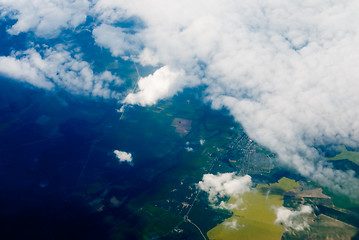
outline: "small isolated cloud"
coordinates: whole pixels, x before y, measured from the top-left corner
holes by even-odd
[[[115,150],[113,152],[117,158],[118,158],[119,162],[126,162],[130,164],[131,166],[132,162],[133,158],[132,159],[132,155],[133,154],[129,153],[123,151]]]
[[[200,145],[204,145],[205,141],[204,139],[200,139]]]
[[[298,231],[309,229],[309,225],[306,219],[307,216],[313,212],[313,210],[311,206],[306,205],[302,205],[299,210],[291,210],[283,206],[276,209],[276,213],[277,217],[275,221],[275,223],[283,225],[286,231],[292,229]]]
[[[202,180],[198,184],[199,189],[203,190],[209,194],[209,201],[214,204],[219,202],[219,198],[228,197],[236,197],[245,193],[251,191],[252,182],[250,175],[240,176],[236,175],[234,171],[233,173],[222,173],[224,174],[218,173],[217,175],[209,174],[205,174]],[[223,208],[228,207],[233,209],[235,206],[229,206],[224,203],[220,203],[220,204]]]
[[[71,52],[65,49],[64,45],[57,45],[53,48],[37,51],[34,47],[24,51],[13,52],[10,56],[0,56],[0,75],[28,83],[37,87],[52,90],[59,88],[64,89],[74,94],[84,95],[98,97],[108,98],[112,97],[116,98],[118,94],[110,89],[114,86],[120,85],[122,82],[119,78],[107,71],[97,74],[93,72],[89,63],[82,60],[80,54]]]
[[[75,28],[86,21],[90,5],[89,0],[38,0],[34,1],[22,0],[11,1],[7,0],[0,0],[0,8],[1,16],[6,16],[17,21],[12,27],[8,29],[8,34],[17,35],[23,32],[33,31],[36,35],[40,37],[53,38],[58,36],[62,29],[71,28]]]
[[[188,152],[192,152],[194,149],[191,147],[185,147],[185,150]]]

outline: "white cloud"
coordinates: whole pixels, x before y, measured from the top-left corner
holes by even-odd
[[[37,36],[49,38],[55,37],[60,33],[62,29],[69,28],[75,28],[86,21],[87,16],[89,9],[91,3],[87,0],[38,0],[34,1],[22,0],[0,0],[0,11],[2,16],[6,16],[18,20],[8,31],[10,34],[17,35],[22,32],[33,31]]]
[[[116,156],[118,158],[119,162],[126,162],[130,164],[131,166],[132,162],[133,158],[132,159],[132,155],[133,154],[129,153],[123,151],[115,150],[113,152]]]
[[[291,210],[283,206],[276,209],[276,213],[277,217],[276,218],[275,223],[283,225],[286,231],[292,229],[298,231],[309,229],[309,225],[306,219],[307,216],[313,212],[313,210],[310,206],[306,205],[302,205],[299,210]]]
[[[109,98],[110,97],[118,97],[117,93],[110,90],[110,85],[117,85],[121,84],[121,80],[117,77],[106,71],[99,74],[94,74],[88,62],[81,61],[81,55],[67,51],[62,45],[58,45],[54,48],[49,48],[43,51],[38,51],[33,48],[24,51],[14,52],[9,56],[4,56],[0,57],[0,75],[15,79],[19,81],[27,82],[37,87],[44,88],[49,90],[59,88],[64,89],[74,94],[88,95],[88,96]]]
[[[191,85],[192,79],[185,75],[183,71],[174,70],[167,66],[164,66],[157,70],[152,74],[146,77],[139,79],[138,84],[138,92],[131,93],[126,97],[125,102],[131,104],[138,104],[143,106],[156,104],[159,99],[167,98],[172,96],[183,89],[183,87],[187,85]]]
[[[0,57],[0,74],[7,77],[20,80],[21,81],[25,81],[33,85],[41,88],[50,89],[54,88],[54,84],[50,81],[43,75],[39,72],[38,68],[34,67],[29,59],[21,59],[23,60],[17,59],[15,55],[8,57],[3,57],[5,56]],[[38,54],[36,57],[40,57]]]
[[[93,35],[97,44],[111,50],[112,55],[117,56],[122,56],[127,54],[137,53],[140,47],[138,38],[134,35],[126,32],[126,29],[118,27],[114,27],[106,24],[102,24],[93,30]]]
[[[236,197],[245,193],[251,191],[252,182],[250,175],[241,176],[237,176],[234,171],[233,173],[222,173],[224,174],[218,173],[217,175],[209,174],[205,174],[202,180],[198,184],[199,189],[203,190],[209,194],[209,201],[213,203],[218,203],[219,198],[228,197]]]
[[[359,7],[359,2],[354,0],[335,2],[324,0],[267,1],[263,0],[257,1],[246,0],[238,1],[200,0],[195,2],[187,0],[179,1],[157,0],[119,1],[101,0],[96,4],[101,7],[102,17],[110,16],[107,22],[111,22],[115,13],[122,17],[135,16],[142,19],[146,28],[139,30],[136,34],[144,48],[138,59],[143,64],[160,64],[191,77],[192,81],[169,81],[162,87],[163,78],[156,74],[145,77],[139,93],[130,95],[126,101],[143,105],[154,104],[160,99],[169,97],[186,87],[201,84],[207,85],[206,98],[214,108],[226,107],[244,127],[250,137],[278,154],[281,162],[295,169],[301,174],[335,190],[348,194],[359,192],[359,182],[352,172],[337,171],[324,166],[317,151],[313,147],[332,143],[359,146],[359,93],[359,71],[356,65],[359,60],[359,52],[355,50],[359,43],[359,19],[356,11]],[[160,85],[159,89],[153,87],[156,82]]]

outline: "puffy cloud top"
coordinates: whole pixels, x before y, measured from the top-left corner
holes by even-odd
[[[0,10],[2,16],[7,16],[18,21],[7,31],[11,34],[16,35],[20,33],[30,31],[34,31],[37,36],[51,38],[58,36],[62,29],[69,28],[75,28],[86,20],[90,5],[89,0],[38,0],[34,1],[20,0],[12,1],[14,0],[0,0]]]
[[[199,189],[203,190],[209,194],[209,200],[214,203],[214,202],[218,202],[218,198],[229,197],[234,196],[238,196],[250,191],[252,184],[251,178],[249,175],[241,176],[236,175],[234,171],[233,173],[222,173],[224,174],[218,173],[217,175],[209,174],[205,174],[202,180],[198,184]]]
[[[186,81],[186,78],[183,71],[176,71],[167,66],[164,66],[156,71],[152,74],[146,77],[140,78],[138,82],[138,92],[131,93],[126,97],[125,102],[132,104],[138,104],[143,106],[156,104],[159,99],[167,98],[172,96],[179,91],[182,90],[185,85],[191,84],[191,80]]]

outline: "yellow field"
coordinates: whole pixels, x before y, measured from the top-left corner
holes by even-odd
[[[233,209],[233,216],[209,231],[206,235],[211,239],[221,240],[242,239],[273,240],[277,239],[280,240],[283,233],[283,227],[274,223],[276,217],[274,208],[282,206],[282,193],[291,189],[299,187],[299,184],[293,180],[287,178],[283,178],[277,183],[269,185],[258,185],[255,191],[245,193],[242,197],[243,203],[238,206],[238,209]],[[236,203],[239,199],[232,197],[229,201],[229,203]]]

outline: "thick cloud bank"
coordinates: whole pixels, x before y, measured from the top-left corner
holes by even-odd
[[[277,217],[275,221],[275,223],[282,224],[285,228],[285,230],[290,230],[292,229],[298,231],[309,229],[309,225],[306,219],[307,216],[313,212],[313,210],[310,206],[306,205],[302,205],[299,210],[291,210],[285,207],[280,207],[276,209],[276,213]]]
[[[319,153],[312,147],[331,143],[358,146],[359,138],[359,80],[359,71],[356,65],[359,60],[359,19],[356,11],[359,7],[359,2],[350,0],[335,2],[324,0],[312,1],[308,0],[288,1],[281,0],[273,1],[227,1],[178,1],[156,0],[123,1],[100,0],[94,8],[99,16],[109,24],[114,23],[121,18],[138,17],[144,22],[145,28],[137,30],[134,36],[138,37],[143,49],[138,55],[138,61],[143,64],[164,65],[172,70],[197,79],[196,84],[206,84],[206,99],[211,102],[214,108],[227,108],[237,121],[241,122],[250,136],[279,155],[280,160],[300,173],[336,190],[347,194],[359,192],[359,182],[351,171],[347,172],[332,170],[319,161]],[[191,84],[181,84],[181,78],[174,81],[168,81],[169,85],[163,85],[163,90],[152,91],[152,83],[142,87],[134,100],[129,102],[143,105],[156,103],[156,99],[165,98]],[[163,81],[162,76],[154,74],[149,77],[152,82]],[[110,45],[109,50],[116,51]]]
[[[93,73],[89,63],[81,60],[81,55],[67,51],[62,45],[58,45],[54,48],[50,48],[43,51],[38,51],[33,48],[20,52],[13,52],[11,56],[4,56],[0,57],[0,75],[6,76],[17,80],[27,82],[40,88],[51,89],[61,88],[75,94],[87,95],[95,97],[105,97],[103,98],[117,97],[118,94],[111,91],[110,88],[111,85],[120,85],[122,80],[106,71],[100,74]]]

